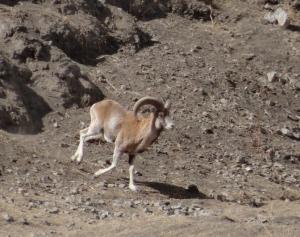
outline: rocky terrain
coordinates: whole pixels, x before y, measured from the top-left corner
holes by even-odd
[[[201,1],[169,0],[165,1],[117,0],[0,0],[0,236],[67,236],[173,236],[300,236],[300,67],[300,2],[296,0],[243,0]],[[114,99],[130,109],[138,99],[146,95],[172,100],[172,112],[176,126],[174,130],[164,132],[155,144],[137,158],[135,176],[139,191],[131,192],[128,188],[128,167],[127,156],[120,160],[117,169],[93,180],[94,171],[110,164],[114,146],[99,140],[91,141],[85,146],[83,163],[72,163],[70,159],[78,144],[79,130],[89,125],[89,105],[104,98]]]

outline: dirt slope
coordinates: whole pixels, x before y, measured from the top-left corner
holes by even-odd
[[[190,5],[183,1],[167,1],[161,6],[159,1],[130,1],[132,8],[117,1],[46,1],[0,1],[0,46],[0,128],[0,201],[0,236],[41,236],[157,236],[299,236],[300,162],[300,98],[300,47],[299,34],[300,18],[297,1],[221,1],[211,7],[208,1],[194,1]],[[79,165],[71,162],[70,158],[78,144],[78,130],[89,123],[89,105],[104,97],[115,99],[130,109],[136,100],[145,95],[171,99],[176,129],[163,133],[156,144],[137,159],[135,175],[139,190],[135,193],[129,191],[127,156],[120,160],[117,169],[96,179],[91,177],[98,168],[109,166],[114,146],[95,140],[85,146],[83,162]],[[284,8],[290,16],[290,27],[282,28],[275,24],[265,24],[264,15],[280,7]],[[269,78],[273,71],[277,73],[273,78]]]

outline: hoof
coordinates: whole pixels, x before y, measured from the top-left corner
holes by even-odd
[[[93,174],[95,175],[93,176],[97,177],[111,170],[109,169],[101,169],[99,170]]]
[[[74,154],[71,158],[71,161],[75,161],[77,158],[78,154]]]
[[[81,163],[82,159],[82,157],[78,156],[76,160],[76,163],[79,164]]]
[[[138,191],[137,190],[137,187],[134,185],[129,185],[129,189],[134,192]]]
[[[98,171],[96,172],[95,172],[93,176],[94,176],[94,178],[98,177],[99,176],[103,173],[102,171]]]

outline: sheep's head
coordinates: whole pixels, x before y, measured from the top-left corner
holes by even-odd
[[[163,107],[163,110],[159,111],[158,110],[158,115],[156,120],[155,123],[155,127],[158,129],[170,129],[174,128],[175,125],[170,115],[170,112],[171,104],[169,100],[167,100]]]
[[[141,106],[146,105],[151,105],[155,107],[156,109],[156,118],[155,125],[156,129],[170,129],[174,128],[174,123],[171,118],[170,113],[171,102],[168,100],[164,103],[156,98],[152,97],[144,97],[137,101],[133,109],[135,116],[137,116],[138,111]]]

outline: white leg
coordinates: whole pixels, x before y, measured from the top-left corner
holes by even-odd
[[[77,149],[75,153],[71,158],[72,161],[76,160],[78,163],[82,161],[83,153],[83,148],[84,142],[93,138],[100,135],[98,135],[98,134],[100,130],[98,126],[96,125],[91,124],[89,127],[89,128],[84,129],[80,131],[80,141]]]
[[[137,188],[134,183],[134,179],[133,175],[134,171],[134,167],[133,162],[134,164],[135,155],[129,155],[129,189],[132,191],[137,191]]]
[[[82,139],[82,135],[83,136],[88,132],[89,128],[90,127],[80,130],[79,135],[80,133],[80,141]],[[70,158],[73,160],[75,160],[77,156],[79,150],[79,146],[78,146],[76,151],[75,154]]]
[[[123,152],[121,152],[117,149],[115,148],[113,156],[112,164],[107,168],[98,170],[98,171],[94,173],[94,177],[98,177],[98,176],[107,172],[116,167],[119,157],[121,157],[122,153]]]

